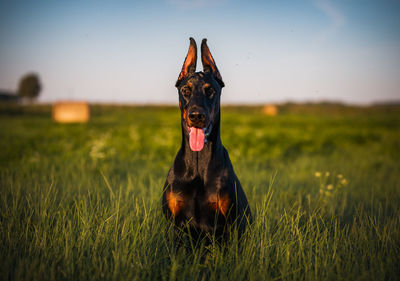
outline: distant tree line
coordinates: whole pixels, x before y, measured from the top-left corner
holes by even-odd
[[[27,99],[30,103],[38,97],[40,93],[42,88],[39,76],[34,73],[28,73],[21,78],[19,82],[17,92],[15,93],[9,92],[11,91],[0,90],[0,101],[5,101],[14,102],[18,101],[22,99]]]

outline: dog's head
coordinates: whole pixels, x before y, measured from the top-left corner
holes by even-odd
[[[179,94],[179,104],[181,111],[182,123],[185,133],[189,138],[190,147],[192,151],[201,151],[203,148],[208,136],[211,132],[220,110],[220,100],[221,90],[224,85],[222,78],[217,68],[214,60],[210,52],[205,39],[202,40],[201,49],[201,56],[203,67],[203,72],[196,72],[197,50],[197,45],[193,38],[190,38],[190,46],[181,71],[176,84]]]

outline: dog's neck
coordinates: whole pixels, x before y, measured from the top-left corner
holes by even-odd
[[[179,161],[184,173],[190,178],[194,178],[198,177],[202,179],[204,178],[209,169],[211,164],[213,168],[217,168],[220,161],[217,160],[223,156],[223,148],[222,143],[220,137],[220,112],[218,112],[217,116],[212,125],[212,129],[202,150],[198,152],[192,151],[189,144],[189,137],[182,123],[182,144],[179,152],[175,161]]]

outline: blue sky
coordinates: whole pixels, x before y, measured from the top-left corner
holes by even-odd
[[[226,85],[222,99],[226,103],[257,103],[290,101],[343,101],[348,103],[367,104],[374,101],[400,100],[400,0],[292,0],[257,1],[215,0],[81,1],[74,0],[66,1],[23,1],[15,0],[0,2],[0,89],[15,90],[21,75],[34,71],[40,75],[43,85],[40,101],[47,102],[63,99],[86,100],[96,102],[177,103],[177,94],[174,85],[186,54],[191,35],[199,42],[205,37]]]

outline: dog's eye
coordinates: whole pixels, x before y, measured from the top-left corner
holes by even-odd
[[[183,87],[181,90],[181,94],[186,97],[190,95],[190,89],[186,87]]]
[[[209,98],[213,98],[214,94],[215,94],[215,90],[213,88],[209,87],[208,86],[205,90],[205,92]]]

